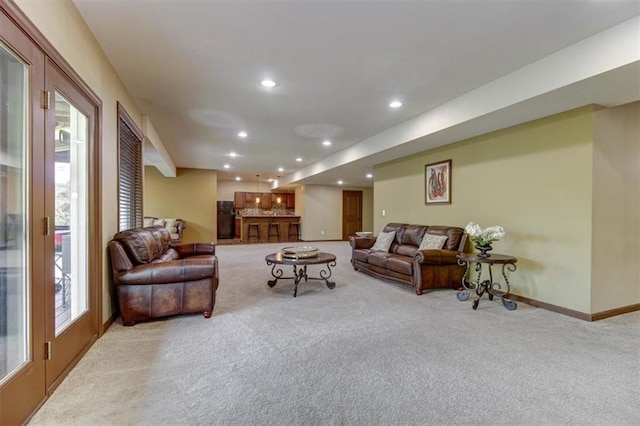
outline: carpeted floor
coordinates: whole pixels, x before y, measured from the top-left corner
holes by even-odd
[[[291,282],[280,282],[272,289],[265,284],[271,275],[263,256],[280,248],[280,243],[217,247],[221,280],[214,316],[207,321],[200,315],[181,316],[125,328],[116,322],[79,363],[31,421],[31,425],[63,424],[86,425],[305,425],[556,424],[631,425],[640,424],[640,312],[589,323],[522,304],[514,311],[507,311],[500,302],[483,298],[476,312],[471,309],[471,300],[459,303],[453,291],[435,291],[419,297],[409,288],[376,279],[351,270],[348,242],[314,244],[339,256],[333,275],[337,287],[331,291],[321,282],[302,283],[294,300]]]

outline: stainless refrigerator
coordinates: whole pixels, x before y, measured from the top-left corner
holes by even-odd
[[[235,230],[235,226],[234,205],[233,201],[217,201],[217,239],[227,239],[234,238]]]

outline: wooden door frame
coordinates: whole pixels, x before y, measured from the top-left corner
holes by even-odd
[[[44,211],[44,189],[41,185],[37,187],[32,186],[35,180],[44,182],[44,142],[45,113],[40,107],[40,88],[44,86],[44,72],[46,57],[40,49],[2,9],[0,13],[0,20],[2,31],[0,38],[9,49],[23,60],[30,68],[27,84],[29,88],[28,103],[28,111],[26,115],[28,132],[25,141],[28,166],[25,170],[27,183],[24,196],[27,202],[26,223],[30,228],[23,229],[27,236],[25,249],[29,252],[25,266],[25,279],[27,280],[29,297],[26,301],[27,309],[29,338],[27,342],[29,349],[26,363],[10,376],[0,387],[0,407],[11,407],[11,410],[1,410],[0,415],[0,424],[22,424],[47,396],[44,381],[46,369],[45,358],[45,304],[43,271],[45,266],[44,250],[30,250],[31,247],[45,247],[45,236],[41,233],[33,232],[41,222]]]
[[[83,95],[91,103],[95,120],[91,136],[94,142],[89,148],[88,217],[88,281],[95,289],[95,327],[97,334],[74,359],[52,386],[46,389],[44,375],[39,385],[22,385],[10,387],[11,393],[37,400],[28,403],[24,402],[10,410],[12,417],[6,422],[20,424],[28,420],[91,346],[106,330],[111,321],[102,324],[103,311],[102,304],[104,287],[103,268],[106,252],[103,248],[102,227],[102,160],[101,156],[102,114],[102,103],[100,99],[21,10],[13,0],[0,0],[0,15],[7,18],[11,25],[3,25],[1,37],[5,41],[4,35],[16,30],[33,43],[36,49],[42,56],[42,72],[44,76],[45,63],[48,59]],[[32,376],[37,365],[45,365],[44,356],[45,299],[44,288],[38,288],[49,284],[40,279],[40,283],[30,283],[35,288],[29,301],[31,317],[30,322],[40,322],[42,325],[30,324],[33,329],[42,329],[31,332],[31,358],[39,361],[27,370]],[[44,77],[42,82],[30,82],[30,109],[29,122],[30,136],[29,143],[44,142],[45,111],[40,108],[40,90],[44,90]],[[29,224],[35,231],[45,212],[43,193],[38,193],[38,189],[32,188],[30,199]],[[41,255],[32,255],[29,266],[31,278],[35,269],[44,270],[46,260],[43,251]],[[31,232],[28,243],[30,247],[45,246],[49,238],[41,233]],[[44,169],[31,167],[29,179],[44,182]],[[15,382],[14,377],[3,384],[0,389],[3,393]],[[0,399],[1,406],[4,399]]]
[[[92,263],[99,255],[95,252],[99,245],[93,240],[92,229],[95,225],[96,203],[99,190],[95,182],[96,178],[94,165],[97,149],[95,124],[97,120],[95,105],[49,57],[45,67],[45,88],[50,99],[50,106],[46,113],[45,136],[45,145],[50,152],[45,155],[45,214],[53,220],[55,216],[55,157],[54,152],[56,119],[55,96],[57,92],[88,118],[87,127],[87,216],[88,220],[87,233],[88,245],[87,268],[87,280],[88,300],[87,311],[74,320],[70,326],[56,337],[54,285],[47,285],[45,292],[46,329],[45,334],[46,341],[52,343],[53,355],[47,362],[46,380],[49,394],[57,387],[97,339],[100,328],[100,319],[101,311],[98,306],[99,296],[102,290]],[[54,233],[50,232],[47,238],[45,260],[45,283],[53,283],[55,279],[53,266],[55,262],[54,243]],[[91,336],[81,348],[76,346],[78,342],[84,342],[87,336]],[[69,352],[74,355],[67,362]],[[63,347],[58,346],[65,342]],[[70,346],[76,349],[69,350]]]
[[[102,101],[98,96],[40,31],[29,19],[13,0],[0,0],[0,11],[4,12],[25,35],[32,40],[48,59],[56,65],[59,69],[88,99],[93,104],[95,111],[95,125],[94,132],[95,142],[93,147],[94,152],[90,153],[90,159],[89,172],[91,197],[89,203],[89,209],[95,222],[89,224],[88,230],[89,234],[89,279],[99,283],[100,290],[98,294],[98,338],[106,331],[106,327],[102,324],[103,311],[102,306],[102,294],[104,286],[103,279],[103,261],[107,251],[102,249],[103,240],[102,235],[102,157],[101,153],[102,139]]]

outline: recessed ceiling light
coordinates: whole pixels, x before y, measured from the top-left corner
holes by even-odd
[[[230,165],[228,164],[224,164],[223,168],[224,167],[226,169],[230,168]]]
[[[237,181],[240,181],[241,179],[242,178],[238,176],[234,179]]]
[[[294,161],[298,162],[302,162],[303,160],[303,159],[299,157]]]
[[[394,108],[398,108],[402,106],[402,102],[395,100],[389,104],[389,107]]]
[[[239,137],[242,138],[246,138],[248,136],[247,132],[243,131],[240,131],[238,134]]]
[[[232,158],[237,156],[238,155],[234,152],[230,152],[229,156],[232,157]]]
[[[271,88],[276,86],[276,84],[273,80],[269,79],[263,79],[260,84],[264,87]]]
[[[327,140],[325,140],[321,143],[325,146],[330,146],[332,144],[331,141]]]
[[[340,185],[344,184],[343,183],[342,179],[341,181],[340,179],[337,183]]]
[[[284,170],[284,168],[283,167],[279,167],[278,170],[278,172],[283,172]]]
[[[374,176],[370,173],[366,175],[366,178],[371,178]]]

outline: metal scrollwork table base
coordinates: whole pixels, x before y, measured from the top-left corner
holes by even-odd
[[[276,285],[278,280],[290,279],[294,280],[294,298],[297,294],[298,284],[304,279],[305,283],[309,280],[320,280],[325,281],[326,286],[330,289],[335,289],[335,281],[328,280],[332,274],[331,268],[336,266],[336,256],[330,253],[320,252],[317,256],[302,258],[292,258],[283,256],[283,252],[268,254],[265,259],[268,266],[272,266],[271,273],[274,278],[266,283],[272,288]],[[307,273],[307,265],[325,265],[326,269],[321,270],[318,277],[310,277]],[[283,276],[284,273],[280,265],[293,265],[293,276]]]
[[[474,254],[462,254],[457,255],[459,265],[466,265],[466,269],[462,279],[462,288],[458,291],[457,296],[458,300],[463,301],[467,301],[472,291],[478,296],[473,302],[473,310],[477,309],[480,299],[486,291],[490,301],[495,297],[501,298],[503,306],[509,310],[515,310],[517,307],[517,303],[506,298],[510,292],[510,285],[508,279],[507,270],[511,272],[517,270],[516,266],[517,258],[507,255],[495,254],[485,257]],[[504,281],[504,289],[502,284],[494,281],[492,270],[494,264],[501,265],[501,271]],[[487,265],[489,279],[482,280],[483,265]],[[475,264],[474,270],[477,273],[475,281],[470,278],[472,264]]]

